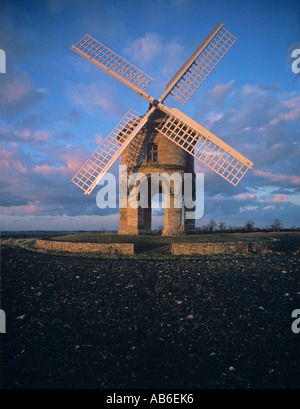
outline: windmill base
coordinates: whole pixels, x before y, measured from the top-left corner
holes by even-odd
[[[119,230],[118,233],[120,235],[149,235],[153,234],[153,231],[151,230],[146,230],[138,229],[140,230],[135,230],[129,229],[131,230]],[[172,229],[174,230],[162,230],[161,236],[178,236],[182,235],[195,233],[196,230],[185,231],[183,230],[179,230]]]
[[[119,235],[148,235],[152,233],[152,231],[151,230],[139,229],[120,229],[118,232]]]
[[[120,209],[120,227],[118,233],[120,235],[146,235],[153,234],[151,227],[152,209],[148,208],[145,209],[141,208],[133,209],[129,207]],[[162,233],[163,236],[176,236],[186,234],[190,234],[195,232],[195,219],[187,219],[185,209],[177,208],[164,208],[164,227]]]

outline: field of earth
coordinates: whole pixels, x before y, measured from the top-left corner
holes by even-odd
[[[166,237],[154,237],[130,238],[137,242],[137,255],[108,257],[91,255],[57,254],[35,251],[32,245],[35,236],[17,235],[3,238],[1,250],[1,308],[6,312],[6,333],[1,335],[2,389],[179,389],[300,389],[300,333],[292,331],[292,312],[300,307],[300,232],[277,233],[257,233],[237,235],[234,240],[254,240],[277,239],[278,245],[274,250],[255,254],[202,256],[187,258],[173,257],[166,251],[172,240]],[[60,240],[105,241],[116,239],[116,235],[71,234]],[[234,235],[181,236],[179,240],[232,241]],[[118,238],[127,242],[129,238]],[[58,234],[52,234],[58,241]]]

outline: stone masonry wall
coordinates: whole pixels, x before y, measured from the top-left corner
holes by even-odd
[[[172,255],[186,254],[184,255],[193,254],[223,254],[244,253],[260,251],[266,250],[268,247],[267,243],[263,242],[256,246],[253,245],[253,243],[237,242],[224,242],[220,243],[172,243]]]
[[[66,242],[46,240],[36,240],[35,247],[46,250],[62,251],[71,252],[95,252],[109,254],[134,254],[134,243],[80,243]]]
[[[272,248],[273,243],[269,242],[227,242],[205,243],[185,243],[172,243],[172,254],[175,255],[210,254],[230,254],[267,251]],[[47,240],[38,240],[37,238],[35,245],[36,248],[55,251],[75,252],[91,252],[107,254],[134,254],[134,243],[84,243],[66,242]]]

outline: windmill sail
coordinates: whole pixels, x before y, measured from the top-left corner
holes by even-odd
[[[147,100],[151,107],[145,115],[141,116],[130,110],[71,180],[88,195],[120,155],[147,122],[155,109],[162,111],[166,116],[155,129],[206,165],[232,184],[236,186],[248,170],[252,168],[253,163],[209,131],[178,110],[169,108],[163,103],[168,95],[172,95],[180,101],[185,104],[232,46],[237,39],[224,28],[223,24],[218,24],[167,84],[166,89],[158,101],[144,91],[154,79],[87,34],[75,45],[70,48],[106,72]],[[128,168],[130,173],[145,152],[145,139],[143,135],[134,141],[127,153],[127,158],[130,163]]]
[[[170,94],[179,100],[184,105],[194,93],[223,57],[233,45],[237,39],[224,28],[223,24],[218,24],[200,45],[191,56],[172,78],[166,86],[166,90],[160,99],[161,102]]]
[[[89,35],[87,33],[76,45],[72,45],[71,49],[91,62],[127,86],[131,89],[140,94],[144,94],[144,91],[154,79],[130,63]]]
[[[102,143],[79,170],[72,179],[73,182],[83,190],[85,194],[90,194],[97,184],[123,151],[142,128],[155,108],[153,108],[146,113],[143,117],[136,113],[131,109]]]
[[[162,134],[199,160],[232,184],[236,186],[248,170],[252,168],[253,163],[216,136],[181,112],[176,109],[166,109],[167,113],[165,118],[156,129]]]

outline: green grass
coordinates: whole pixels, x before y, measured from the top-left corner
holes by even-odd
[[[279,239],[277,252],[289,252],[300,251],[300,232],[281,232],[277,233],[267,232],[254,232],[252,233],[225,233],[203,234],[172,236],[158,236],[154,235],[140,236],[121,236],[117,234],[111,234],[107,233],[101,234],[76,233],[52,237],[48,237],[48,240],[74,242],[97,243],[134,243],[135,251],[134,255],[82,253],[75,253],[55,252],[57,254],[68,256],[109,259],[151,259],[162,260],[171,259],[175,260],[180,259],[218,259],[244,257],[254,257],[258,256],[254,254],[242,254],[231,255],[221,254],[197,255],[175,256],[171,254],[172,243],[178,242],[195,243],[230,242],[242,241],[245,242],[255,242]],[[31,238],[29,239],[4,240],[3,244],[22,247],[28,250],[41,252],[54,255],[53,251],[37,250],[34,246],[35,240]],[[47,237],[41,237],[43,240]]]
[[[244,241],[242,242],[265,241],[279,238],[281,246],[286,250],[292,250],[300,248],[300,232],[285,233],[285,232],[276,233],[266,232],[254,232],[252,233],[226,233],[204,234],[183,235],[175,236],[160,236],[152,235],[138,236],[111,234],[107,233],[103,234],[72,234],[54,237],[50,240],[61,241],[95,243],[134,243],[135,249],[135,254],[140,257],[166,257],[170,257],[172,244],[176,242],[197,243],[228,242]]]
[[[110,233],[98,234],[75,234],[77,233],[53,237],[50,240],[61,241],[95,243],[133,243],[139,245],[147,244],[160,245],[164,245],[178,242],[197,243],[201,242],[205,243],[220,242],[243,241],[249,242],[254,240],[256,241],[265,240],[271,236],[267,233],[226,233],[204,234],[183,235],[173,236],[145,235],[136,236],[128,235],[108,234]]]

